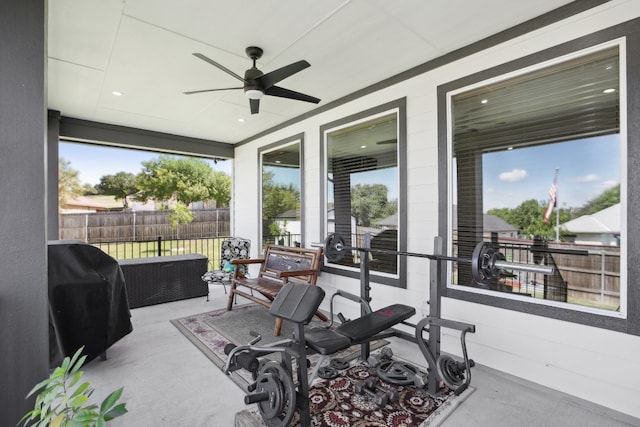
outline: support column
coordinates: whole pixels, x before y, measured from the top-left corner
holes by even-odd
[[[32,408],[35,399],[25,400],[25,396],[33,386],[48,375],[48,320],[46,179],[45,175],[47,114],[46,109],[46,2],[42,0],[2,0],[0,4],[0,159],[0,193],[2,197],[0,220],[0,323],[0,419],[0,426],[15,426],[22,415]]]

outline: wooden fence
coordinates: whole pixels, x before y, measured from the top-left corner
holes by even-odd
[[[172,228],[169,222],[169,211],[140,211],[81,213],[71,213],[59,215],[59,238],[65,240],[78,240],[90,243],[134,241],[146,241],[161,238],[167,240],[226,236],[230,236],[230,215],[228,207],[223,209],[199,210],[192,211],[195,219],[189,224],[180,224],[176,229]]]

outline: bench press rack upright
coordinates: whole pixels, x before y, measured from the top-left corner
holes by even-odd
[[[333,300],[336,295],[361,303],[361,317],[342,325],[335,329],[338,334],[327,332],[312,331],[306,336],[309,347],[322,354],[326,355],[343,348],[347,343],[340,344],[341,335],[348,337],[352,344],[361,344],[361,360],[366,361],[369,356],[371,340],[394,336],[411,341],[417,344],[426,360],[428,367],[426,382],[419,376],[415,376],[416,384],[426,388],[430,394],[437,395],[441,389],[441,381],[458,394],[462,393],[470,383],[471,374],[470,369],[475,363],[467,357],[466,334],[475,332],[475,325],[441,318],[441,286],[440,279],[443,273],[443,263],[452,261],[470,263],[475,283],[484,284],[497,277],[506,269],[522,270],[536,272],[548,275],[553,273],[553,267],[507,262],[504,255],[495,249],[489,242],[480,242],[474,251],[472,259],[466,259],[449,257],[442,254],[444,246],[442,237],[436,237],[434,241],[435,254],[426,254],[370,249],[370,236],[365,236],[365,247],[346,247],[341,236],[335,234],[330,236],[324,241],[325,254],[329,260],[341,258],[346,250],[356,250],[360,252],[360,297],[340,290],[331,297],[330,308],[330,318],[333,322]],[[412,256],[430,259],[429,297],[427,301],[429,308],[429,314],[415,325],[406,321],[415,314],[415,308],[401,304],[397,304],[372,312],[370,292],[369,252],[379,252],[399,256]],[[461,363],[450,356],[440,354],[441,328],[459,330],[463,359]],[[415,335],[393,328],[400,323],[415,329]],[[428,339],[423,338],[425,329],[428,334]],[[357,333],[359,329],[367,333]],[[400,364],[400,372],[404,369]],[[386,324],[384,317],[388,317]]]

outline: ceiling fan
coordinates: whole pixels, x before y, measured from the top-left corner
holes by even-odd
[[[193,53],[193,55],[206,62],[216,67],[244,83],[243,87],[236,87],[213,89],[200,90],[184,92],[187,95],[206,92],[240,89],[244,89],[245,95],[249,98],[250,104],[251,114],[257,114],[259,111],[259,106],[260,100],[263,95],[268,95],[319,104],[320,99],[304,94],[277,86],[275,84],[288,77],[310,66],[307,61],[301,60],[265,74],[256,68],[256,61],[263,55],[263,49],[253,46],[249,46],[245,50],[248,57],[253,60],[253,67],[245,71],[244,78],[211,59],[200,53]]]

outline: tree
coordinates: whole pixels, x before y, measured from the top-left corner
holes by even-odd
[[[273,172],[263,172],[262,189],[263,193],[262,214],[264,219],[270,221],[286,211],[298,208],[300,203],[300,193],[293,185],[275,184],[273,181],[274,176]]]
[[[351,211],[356,220],[357,225],[368,227],[376,221],[391,215],[397,212],[397,201],[388,201],[388,188],[383,184],[357,184],[351,188]]]
[[[179,202],[169,211],[169,222],[173,230],[177,230],[179,224],[189,224],[193,219],[193,213],[189,210],[188,206],[181,202]],[[179,238],[179,234],[177,237]]]
[[[79,172],[71,167],[70,162],[62,158],[59,158],[58,167],[58,200],[59,206],[63,206],[70,200],[82,194],[82,187],[78,176]]]
[[[230,183],[219,178],[208,164],[197,158],[177,158],[173,156],[162,155],[158,159],[142,162],[143,170],[136,178],[136,186],[139,191],[136,195],[136,200],[146,201],[150,199],[161,201],[175,200],[188,206],[191,202],[209,200],[216,196],[223,197],[226,190],[230,194]],[[218,184],[223,188],[217,188]]]
[[[119,172],[114,175],[105,175],[100,178],[100,182],[96,187],[101,194],[111,195],[115,197],[116,200],[123,200],[123,208],[128,208],[128,203],[127,196],[135,194],[137,190],[136,183],[136,178],[134,174],[126,172]]]
[[[618,203],[620,203],[620,184],[606,190],[596,197],[588,201],[581,207],[575,210],[574,215],[577,217],[585,215],[590,215],[605,209]]]
[[[210,186],[211,194],[212,198],[216,200],[216,207],[228,207],[230,202],[232,189],[231,177],[227,174],[221,171],[213,171],[212,173]]]
[[[534,198],[523,202],[514,209],[503,208],[491,209],[486,213],[499,217],[513,226],[518,229],[521,234],[532,237],[537,235],[549,239],[555,238],[555,219],[549,221],[545,223],[543,219],[545,210],[547,206],[547,201],[536,201]],[[570,220],[570,210],[560,209],[560,223]],[[555,213],[551,216],[555,218]]]

